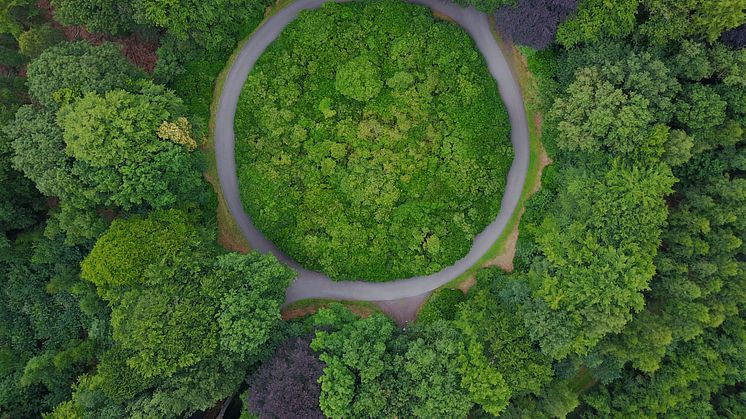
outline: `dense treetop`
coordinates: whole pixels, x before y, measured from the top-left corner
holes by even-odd
[[[236,118],[238,172],[243,202],[256,225],[283,250],[309,268],[321,270],[334,278],[384,280],[436,272],[466,254],[475,234],[479,233],[496,215],[512,153],[509,145],[507,117],[494,82],[468,36],[450,23],[435,22],[426,8],[388,1],[324,6],[321,10],[302,13],[267,50],[250,74],[241,97]]]
[[[71,43],[63,43],[47,50],[29,65],[27,72],[29,92],[36,101],[45,107],[56,108],[89,92],[103,93],[116,88],[125,88],[140,75],[136,68],[124,58],[116,45],[108,43],[95,47],[86,42],[80,41]]]

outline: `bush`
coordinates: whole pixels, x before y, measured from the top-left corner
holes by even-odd
[[[465,296],[463,292],[458,289],[444,288],[434,292],[420,310],[416,321],[427,324],[439,320],[453,320],[458,310],[458,304],[465,300]]]
[[[41,54],[46,49],[63,41],[64,37],[63,33],[59,30],[49,25],[43,25],[41,26],[33,27],[19,36],[18,41],[20,52],[30,58],[35,58]]]

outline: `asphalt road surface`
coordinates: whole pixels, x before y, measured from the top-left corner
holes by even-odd
[[[529,162],[529,137],[528,124],[520,89],[503,54],[491,33],[487,16],[473,8],[462,8],[449,2],[437,0],[409,0],[409,2],[424,5],[451,18],[467,31],[484,57],[490,72],[497,82],[502,99],[507,109],[511,125],[511,139],[515,157],[509,172],[500,210],[495,220],[476,236],[468,254],[451,266],[432,274],[382,283],[358,281],[333,281],[321,273],[306,270],[282,252],[257,229],[242,207],[238,186],[235,157],[234,117],[240,93],[248,75],[259,57],[289,23],[293,21],[301,10],[319,8],[326,0],[297,0],[275,14],[260,26],[243,47],[225,79],[216,117],[215,134],[215,146],[220,184],[229,209],[252,248],[263,253],[272,253],[282,262],[298,271],[298,277],[286,291],[286,303],[309,298],[348,300],[382,301],[403,299],[428,293],[464,273],[484,255],[501,234],[516,208],[524,186]]]

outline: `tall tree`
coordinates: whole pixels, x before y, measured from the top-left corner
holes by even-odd
[[[511,38],[515,43],[539,49],[544,49],[554,42],[558,25],[571,15],[577,8],[578,0],[520,0],[514,5],[504,5],[495,12],[496,26],[501,33]]]
[[[310,348],[310,338],[292,338],[282,344],[277,350],[272,359],[264,364],[252,374],[248,380],[249,384],[249,396],[248,401],[249,411],[257,414],[261,417],[272,418],[297,417],[310,418],[324,418],[319,406],[319,397],[321,390],[319,383],[319,378],[322,374],[324,365]]]
[[[596,42],[604,37],[621,38],[630,34],[635,26],[635,18],[640,0],[623,0],[610,2],[603,0],[580,0],[577,13],[560,25],[557,32],[557,42],[568,48],[579,44]]]

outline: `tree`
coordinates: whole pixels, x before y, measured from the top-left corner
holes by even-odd
[[[123,57],[117,46],[110,43],[94,46],[84,41],[69,43],[63,43],[45,50],[28,67],[27,73],[29,92],[34,99],[44,106],[56,109],[67,102],[78,98],[89,92],[104,93],[111,90],[129,87],[132,81],[141,77],[141,73]]]
[[[704,44],[687,40],[685,40],[680,44],[678,53],[674,58],[672,67],[679,77],[694,81],[699,81],[703,79],[708,78],[714,73],[714,67],[711,62],[710,56],[710,52]]]
[[[83,278],[93,283],[104,299],[113,299],[121,288],[127,289],[140,284],[147,268],[164,257],[168,259],[175,258],[191,243],[208,241],[209,236],[204,236],[204,232],[194,226],[195,220],[184,212],[173,210],[151,213],[147,218],[123,219],[114,220],[106,233],[97,240],[90,253],[81,264]]]
[[[515,43],[539,49],[543,49],[553,44],[558,25],[571,15],[577,8],[578,0],[519,0],[516,5],[504,5],[495,12],[496,25],[501,33],[511,38]]]
[[[700,84],[691,84],[685,87],[683,100],[679,104],[676,115],[678,122],[691,130],[701,130],[710,129],[722,124],[725,120],[727,103],[720,97],[716,90],[709,86]]]
[[[310,338],[292,338],[285,342],[279,347],[271,360],[263,364],[251,376],[248,380],[250,384],[248,401],[249,411],[257,414],[261,417],[278,418],[294,416],[308,418],[322,418],[323,416],[319,407],[319,397],[321,388],[318,381],[323,371],[324,365],[310,348]]]
[[[686,163],[692,156],[691,150],[694,144],[693,138],[687,135],[685,131],[681,130],[673,130],[669,132],[668,138],[665,144],[665,152],[662,159],[671,166],[677,166]]]
[[[431,323],[440,320],[446,320],[450,321],[454,319],[458,310],[458,304],[465,300],[464,294],[460,289],[443,288],[436,291],[432,294],[421,308],[416,319],[418,323]]]
[[[721,34],[725,30],[734,28],[746,22],[746,0],[729,0],[711,1],[704,1],[702,6],[698,11],[694,18],[693,22],[700,33],[704,34],[709,42],[715,41]]]
[[[133,14],[133,8],[130,0],[52,0],[55,18],[66,25],[82,25],[90,32],[97,33],[102,32],[116,35],[128,32],[134,27]]]
[[[54,113],[38,109],[31,106],[24,106],[19,109],[15,116],[15,120],[5,128],[7,137],[13,139],[13,165],[27,177],[35,183],[40,192],[48,196],[54,196],[61,197],[66,196],[71,184],[77,181],[73,171],[73,161],[65,153],[65,145],[62,138],[62,131],[56,123]]]
[[[335,85],[338,91],[349,98],[364,102],[376,97],[384,85],[380,78],[378,68],[369,60],[363,56],[359,56],[343,64],[337,69]]]
[[[649,101],[636,93],[628,94],[613,85],[602,76],[598,68],[592,67],[579,70],[576,74],[576,79],[567,89],[567,98],[557,98],[548,117],[557,123],[557,144],[562,150],[573,151],[596,152],[606,149],[618,154],[644,154],[660,155],[665,137],[651,135],[655,116],[649,108]]]
[[[180,117],[184,111],[182,103],[174,94],[162,87],[144,81],[134,93],[121,90],[114,90],[102,95],[90,93],[73,104],[62,108],[57,117],[58,123],[62,129],[67,153],[73,157],[82,169],[81,177],[101,199],[98,203],[108,206],[112,205],[128,210],[139,207],[164,208],[197,196],[201,185],[197,156],[185,147],[158,138],[157,131],[162,123]]]
[[[46,49],[63,41],[64,37],[63,33],[50,25],[42,25],[37,27],[33,27],[19,36],[18,41],[20,52],[30,58],[36,58]]]
[[[538,394],[546,383],[551,379],[552,373],[550,358],[540,352],[530,339],[517,306],[513,306],[501,300],[499,293],[506,287],[503,277],[494,269],[479,272],[479,279],[482,283],[495,284],[496,289],[492,291],[481,289],[470,295],[466,302],[461,305],[454,324],[465,336],[466,352],[460,360],[461,368],[471,368],[478,367],[480,362],[486,361],[498,374],[504,380],[508,397],[525,395],[529,393]],[[500,412],[487,410],[495,415]]]
[[[620,38],[627,36],[633,31],[635,24],[635,18],[640,0],[624,0],[611,2],[602,0],[580,0],[576,14],[559,25],[557,32],[557,42],[567,48],[583,43],[590,43],[598,41],[603,37]]]
[[[132,6],[135,11],[135,19],[141,23],[148,23],[165,29],[170,33],[181,39],[190,39],[206,49],[217,49],[228,50],[232,49],[237,39],[238,34],[242,33],[252,20],[260,20],[265,7],[269,3],[259,0],[221,0],[208,3],[194,0],[180,0],[175,2],[165,3],[155,0],[132,0]]]
[[[630,319],[633,312],[639,312],[644,306],[642,290],[646,289],[654,271],[653,261],[667,213],[663,197],[670,193],[674,180],[666,165],[649,168],[630,167],[615,161],[601,175],[576,171],[569,175],[570,180],[565,186],[567,193],[558,195],[555,213],[546,216],[539,229],[532,234],[540,251],[547,259],[540,264],[534,264],[529,276],[532,286],[534,300],[523,309],[527,328],[532,338],[539,340],[543,351],[559,359],[573,353],[584,354],[609,333],[619,332]]]
[[[434,20],[430,11],[421,6],[392,1],[327,5],[319,10],[300,15],[265,53],[248,78],[239,101],[236,120],[238,177],[242,201],[255,224],[280,248],[309,269],[320,270],[335,279],[391,280],[435,272],[464,256],[475,236],[494,218],[513,154],[508,139],[510,125],[494,81],[467,34],[454,26]],[[361,54],[360,45],[370,48]]]
[[[671,0],[645,0],[644,5],[648,15],[647,21],[642,24],[640,30],[644,34],[649,36],[652,43],[663,43],[670,40],[677,40],[689,36],[694,36],[706,39],[711,42],[717,39],[723,31],[734,28],[744,23],[746,16],[744,12],[746,4],[743,0],[687,0],[683,1]]]
[[[473,6],[477,9],[483,12],[490,14],[502,7],[504,7],[507,5],[513,5],[515,2],[515,0],[455,0],[454,3],[464,6]]]
[[[25,27],[29,26],[27,18],[32,9],[30,0],[3,0],[0,4],[0,33],[7,33],[17,38],[23,31]]]
[[[14,417],[32,417],[49,410],[69,397],[71,385],[80,374],[93,363],[95,354],[105,338],[106,328],[97,323],[99,313],[83,311],[77,300],[86,290],[77,277],[77,266],[81,257],[80,249],[64,246],[59,238],[47,239],[37,232],[19,234],[0,255],[0,284],[3,290],[0,294],[0,358],[0,413]]]
[[[364,415],[370,412],[379,412],[385,415],[399,411],[401,407],[397,401],[397,389],[401,384],[397,384],[396,373],[401,367],[395,358],[392,349],[395,340],[394,325],[391,320],[378,312],[369,317],[338,326],[338,330],[332,331],[318,330],[311,344],[313,350],[320,353],[319,358],[326,366],[320,379],[321,391],[319,402],[321,410],[326,417],[337,418]]]
[[[4,249],[10,246],[8,235],[26,228],[34,224],[39,213],[43,207],[42,199],[32,182],[27,179],[13,167],[12,162],[13,151],[11,144],[12,137],[0,129],[0,249]],[[0,128],[2,128],[5,122],[3,117],[0,121]]]
[[[413,397],[412,403],[412,412],[415,417],[425,418],[438,417],[465,417],[469,412],[473,404],[462,385],[462,379],[458,369],[453,367],[458,363],[460,355],[464,352],[461,335],[452,325],[445,321],[438,320],[426,325],[416,332],[405,354],[405,369]]]
[[[583,398],[591,412],[601,416],[626,415],[643,415],[647,417],[664,416],[687,416],[693,413],[697,416],[716,416],[710,403],[712,395],[724,385],[731,385],[743,377],[746,335],[742,318],[734,318],[723,325],[720,329],[708,331],[704,336],[682,344],[669,353],[660,369],[652,374],[642,376],[631,370],[626,370],[621,380],[611,385],[601,387]]]

